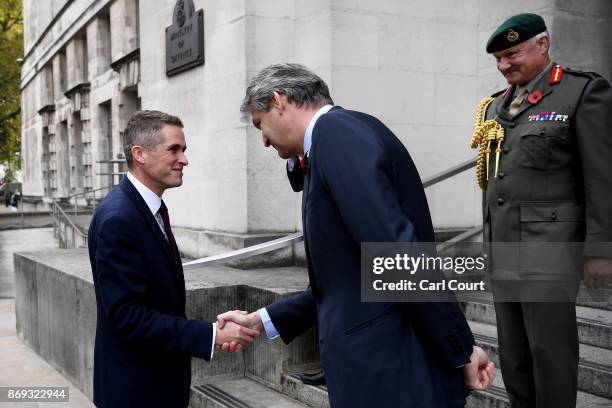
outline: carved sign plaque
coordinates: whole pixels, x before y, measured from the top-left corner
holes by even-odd
[[[166,28],[166,72],[168,76],[174,75],[191,68],[204,64],[204,14],[202,9],[195,11],[193,0],[178,0],[175,5],[174,9],[172,25]]]

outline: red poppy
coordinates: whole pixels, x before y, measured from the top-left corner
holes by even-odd
[[[542,92],[539,90],[535,90],[535,91],[529,94],[528,97],[528,101],[532,104],[537,104],[542,98]]]

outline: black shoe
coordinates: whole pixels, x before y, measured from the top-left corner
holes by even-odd
[[[322,369],[318,371],[313,373],[303,373],[299,375],[298,376],[298,377],[302,382],[306,384],[318,386],[321,385],[325,385],[325,376],[323,371]]]

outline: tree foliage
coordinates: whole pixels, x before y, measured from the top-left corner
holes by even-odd
[[[23,57],[23,31],[22,0],[0,0],[0,164],[4,164],[13,170],[20,167],[19,158],[21,131],[21,114],[20,76],[21,66],[20,61]]]

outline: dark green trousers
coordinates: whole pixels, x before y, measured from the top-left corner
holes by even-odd
[[[501,371],[506,388],[508,392],[512,408],[575,408],[577,395],[577,378],[579,355],[575,302],[540,302],[536,303],[506,302],[495,302]]]

